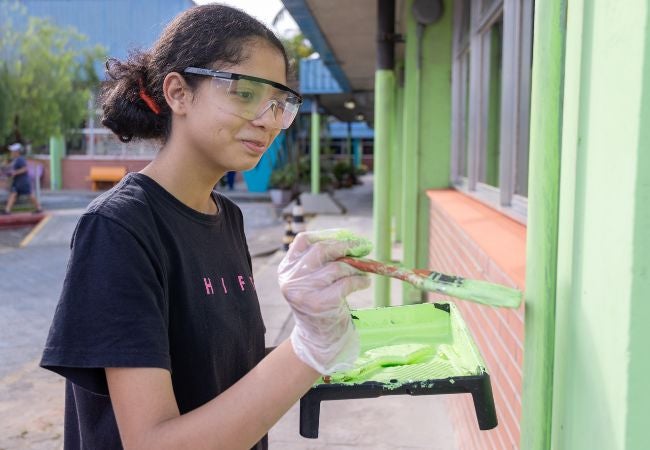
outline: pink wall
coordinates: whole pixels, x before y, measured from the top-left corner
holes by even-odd
[[[430,267],[442,272],[477,279],[483,279],[511,286],[523,290],[525,281],[525,259],[526,227],[456,191],[428,191],[430,202],[430,224],[429,255]],[[470,394],[449,396],[449,407],[456,434],[459,449],[468,450],[501,449],[519,449],[521,406],[523,346],[524,334],[524,313],[523,306],[518,310],[488,307],[457,300],[458,306],[481,351],[490,375],[499,424],[493,431],[479,431]],[[444,298],[433,294],[429,300]]]
[[[91,190],[92,183],[86,180],[91,166],[121,166],[126,167],[127,172],[135,172],[139,171],[149,163],[152,159],[114,159],[100,158],[78,157],[67,157],[62,160],[62,189],[75,190]],[[49,189],[50,185],[50,173],[49,158],[29,158],[30,161],[42,164],[44,168],[43,178],[41,180],[41,186],[45,189]]]

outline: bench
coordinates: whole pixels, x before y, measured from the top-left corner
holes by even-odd
[[[126,167],[120,166],[91,166],[89,175],[85,178],[92,182],[92,191],[98,191],[100,183],[110,183],[111,187],[121,180],[126,175],[127,171]]]

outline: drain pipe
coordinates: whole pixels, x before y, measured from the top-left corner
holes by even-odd
[[[390,193],[391,189],[390,176],[390,156],[393,128],[395,78],[394,71],[394,46],[395,0],[378,0],[377,7],[377,64],[375,78],[375,119],[374,174],[373,219],[374,229],[375,258],[383,262],[391,262]],[[390,280],[386,277],[375,277],[374,298],[375,306],[390,306]]]

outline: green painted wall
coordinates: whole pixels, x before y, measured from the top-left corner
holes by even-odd
[[[535,3],[530,128],[527,248],[525,307],[525,330],[521,433],[521,448],[528,450],[545,450],[549,448],[551,432],[555,323],[555,294],[557,267],[558,223],[560,176],[560,148],[561,144],[566,0],[549,0]]]
[[[447,188],[450,184],[451,110],[451,91],[450,87],[452,54],[452,4],[450,0],[444,2],[444,14],[440,21],[427,27],[424,33],[422,52],[423,56],[421,70],[417,69],[417,27],[411,13],[412,0],[405,4],[408,12],[406,40],[403,139],[404,144],[402,208],[402,238],[404,253],[404,264],[410,267],[426,267],[428,262],[429,218],[429,204],[426,194],[426,189]],[[406,285],[404,286],[404,303],[415,303],[421,300],[422,294]]]
[[[565,106],[558,258],[556,362],[555,366],[552,449],[646,449],[650,397],[647,382],[650,365],[648,346],[650,339],[650,306],[648,302],[650,287],[650,131],[650,12],[646,0],[630,0],[623,5],[619,0],[570,1],[568,13]]]

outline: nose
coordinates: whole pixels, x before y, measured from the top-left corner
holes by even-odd
[[[269,100],[267,104],[260,110],[256,118],[252,122],[258,125],[262,126],[266,126],[270,128],[282,129],[282,114],[278,115],[281,109],[278,100]],[[270,115],[266,113],[270,111]]]

